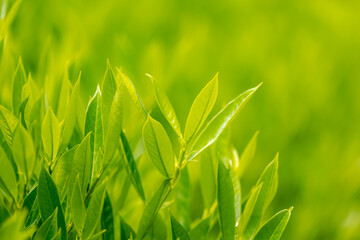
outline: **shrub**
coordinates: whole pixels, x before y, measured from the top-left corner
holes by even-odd
[[[13,80],[11,111],[0,105],[1,176],[0,181],[1,194],[0,235],[2,239],[117,239],[256,239],[279,239],[290,217],[291,209],[282,210],[266,221],[264,213],[274,197],[278,182],[278,154],[268,165],[246,198],[242,195],[239,181],[255,151],[257,132],[239,157],[230,143],[230,131],[228,125],[260,86],[248,90],[236,97],[209,120],[209,116],[217,98],[218,74],[201,90],[191,107],[184,132],[182,131],[173,106],[157,81],[150,76],[158,106],[167,121],[166,128],[145,109],[130,79],[118,69],[113,70],[109,62],[102,82],[87,105],[86,109],[82,107],[80,93],[80,75],[73,87],[65,73],[60,85],[44,80],[46,88],[37,86],[31,76],[26,74],[20,58]],[[175,133],[177,137],[173,140],[168,136]]]

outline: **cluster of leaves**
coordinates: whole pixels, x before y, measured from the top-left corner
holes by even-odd
[[[241,197],[240,179],[248,162],[254,156],[257,132],[239,158],[229,141],[228,125],[254,93],[259,86],[246,91],[235,98],[209,120],[209,116],[217,98],[218,74],[200,92],[191,107],[183,133],[172,104],[156,80],[150,76],[158,106],[179,141],[172,141],[162,124],[150,116],[141,101],[130,79],[117,68],[113,70],[109,62],[102,82],[85,108],[81,105],[80,90],[80,75],[73,87],[66,74],[51,96],[45,90],[38,87],[31,75],[27,75],[20,59],[13,77],[12,110],[0,106],[0,151],[1,167],[0,188],[2,192],[0,202],[0,238],[5,239],[133,239],[207,239],[279,239],[290,217],[291,209],[282,210],[268,220],[264,220],[265,212],[276,192],[278,180],[278,156],[269,164],[247,197]],[[191,166],[200,163],[200,183],[202,199],[193,200],[202,202],[202,216],[198,219],[192,219],[190,209],[192,199],[190,174]]]

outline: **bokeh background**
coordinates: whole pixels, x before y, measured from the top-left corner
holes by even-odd
[[[149,73],[160,81],[168,93],[183,127],[192,102],[199,90],[219,71],[219,94],[217,109],[243,91],[264,81],[264,84],[232,124],[232,140],[240,153],[256,130],[260,130],[257,152],[241,183],[246,192],[256,181],[263,169],[276,153],[280,151],[279,182],[278,192],[270,212],[294,206],[293,215],[282,239],[304,240],[323,239],[360,239],[360,0],[304,0],[300,1],[286,0],[190,1],[148,0],[130,1],[108,0],[23,0],[8,30],[3,49],[7,60],[1,62],[1,76],[0,102],[6,103],[10,96],[11,78],[20,55],[27,70],[36,80],[46,76],[57,80],[66,68],[73,83],[82,70],[82,92],[85,103],[102,80],[108,57],[113,65],[120,67],[133,81],[147,108],[154,108],[154,113],[160,116],[156,110],[150,82],[144,73]],[[1,0],[1,18],[15,1]],[[52,72],[51,76],[46,75],[48,70]]]

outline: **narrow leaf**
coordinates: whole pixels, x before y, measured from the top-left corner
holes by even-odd
[[[120,218],[120,239],[122,240],[135,239],[136,237],[136,235],[133,229],[126,223],[124,219]]]
[[[182,169],[179,181],[177,183],[174,190],[176,199],[175,204],[176,202],[177,218],[178,220],[179,218],[179,222],[183,225],[185,229],[189,229],[190,227],[190,198],[191,192],[190,179],[188,169],[187,167],[186,167]]]
[[[192,240],[204,240],[208,239],[208,235],[210,228],[211,220],[211,216],[208,216],[208,217],[202,220],[191,230],[189,235]]]
[[[248,90],[241,94],[226,105],[218,114],[213,117],[198,135],[194,141],[187,149],[187,159],[190,160],[198,155],[202,151],[214,142],[234,118],[239,112],[245,104],[259,87],[261,84],[256,87]]]
[[[0,175],[4,183],[11,194],[16,200],[16,197],[18,192],[18,188],[17,184],[16,175],[12,166],[10,160],[8,160],[5,153],[1,147],[0,150],[0,154],[1,164],[0,171]]]
[[[92,195],[88,207],[86,211],[86,216],[84,229],[82,235],[82,239],[87,239],[92,236],[96,228],[96,227],[100,220],[105,196],[105,184],[102,184]]]
[[[167,179],[163,181],[163,182],[153,195],[149,202],[146,205],[144,210],[140,221],[136,239],[140,239],[139,240],[143,239],[151,227],[162,205],[166,199],[171,190],[170,185],[170,181],[171,180]]]
[[[218,170],[218,192],[217,197],[218,203],[219,219],[221,232],[223,240],[234,239],[235,234],[235,215],[234,194],[234,190],[229,170],[225,166],[222,161],[219,161]]]
[[[163,175],[168,178],[171,178],[173,175],[175,167],[175,162],[171,142],[165,130],[161,124],[154,119],[149,116],[143,128],[143,138],[145,147],[148,154],[154,165],[159,171]]]
[[[109,197],[107,193],[105,195],[104,204],[101,217],[101,228],[105,231],[103,235],[103,240],[114,240],[114,217],[111,202]]]
[[[83,197],[79,180],[79,175],[77,175],[76,178],[71,198],[71,209],[75,227],[80,235],[84,227],[84,224],[86,215],[86,211]]]
[[[12,103],[13,111],[14,115],[17,116],[19,115],[19,111],[21,103],[21,95],[23,87],[27,81],[25,72],[21,57],[20,56],[18,63],[13,79],[12,99]]]
[[[122,150],[126,163],[126,169],[129,177],[134,187],[143,201],[145,201],[145,196],[143,188],[140,177],[133,154],[131,150],[127,139],[124,133],[121,130],[121,133]]]
[[[190,240],[190,238],[187,232],[181,224],[171,215],[170,217],[171,219],[172,238],[174,240]]]
[[[262,239],[271,240],[278,240],[280,239],[285,228],[290,218],[291,214],[292,208],[288,209],[286,209],[281,211],[276,214],[271,218],[264,224],[256,235],[254,239],[255,240],[264,240]]]
[[[33,239],[36,240],[50,240],[54,238],[52,237],[55,237],[57,233],[57,208],[52,215],[46,219],[37,231]]]
[[[181,128],[174,109],[164,90],[163,90],[159,84],[151,75],[147,74],[147,75],[151,80],[153,84],[156,100],[161,111],[167,120],[178,136],[178,137],[182,139],[183,137],[181,132]]]
[[[40,174],[39,182],[37,192],[38,199],[41,217],[44,221],[45,220],[50,217],[56,208],[58,210],[57,215],[57,221],[62,233],[62,239],[67,239],[67,233],[65,220],[56,187],[51,177],[46,170],[42,167]]]
[[[235,166],[235,170],[237,175],[240,177],[242,176],[248,164],[253,158],[255,153],[256,147],[257,137],[259,133],[259,131],[257,131],[253,136],[248,144],[242,153],[240,157],[239,161]]]
[[[203,88],[194,101],[192,105],[187,119],[184,136],[186,141],[190,141],[194,134],[200,129],[210,113],[215,103],[217,97],[218,89],[218,72],[213,79]]]

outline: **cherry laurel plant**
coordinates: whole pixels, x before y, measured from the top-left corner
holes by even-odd
[[[218,74],[199,92],[191,107],[184,132],[182,131],[173,106],[157,81],[148,75],[152,82],[157,105],[167,121],[166,126],[168,130],[145,109],[130,79],[117,68],[113,69],[108,61],[104,78],[86,107],[80,103],[80,75],[73,86],[65,73],[59,84],[48,82],[40,89],[30,75],[26,73],[20,58],[13,77],[12,100],[8,109],[0,105],[0,174],[0,239],[137,239],[174,239],[187,240],[210,239],[273,240],[280,239],[290,217],[291,209],[282,210],[269,219],[265,218],[266,211],[276,192],[278,183],[278,155],[271,161],[246,197],[241,193],[240,180],[255,151],[257,132],[239,156],[229,141],[230,137],[229,124],[261,85],[248,90],[233,99],[219,112],[209,117],[216,100],[218,91]],[[169,133],[177,136],[174,141],[169,138]]]

